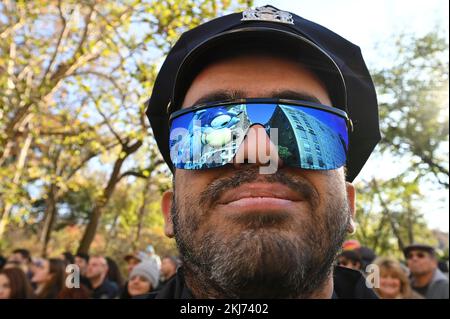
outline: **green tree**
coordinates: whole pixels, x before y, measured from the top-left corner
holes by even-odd
[[[73,214],[75,206],[69,204],[86,186],[86,182],[96,174],[105,178],[95,180],[94,193],[83,199],[89,202],[88,220],[80,219],[85,228],[80,240],[79,251],[88,251],[117,186],[135,177],[146,181],[151,193],[164,188],[160,176],[168,176],[168,170],[163,167],[145,117],[145,102],[150,93],[160,61],[182,32],[227,10],[232,11],[242,7],[250,1],[208,0],[175,1],[125,0],[111,2],[98,0],[75,1],[41,0],[37,1],[3,1],[0,6],[0,239],[9,222],[39,230],[41,253],[45,255],[54,229],[58,230],[67,222],[65,213],[69,207]],[[153,200],[144,199],[133,212],[138,218],[134,238],[146,233],[143,228],[147,207],[152,206]],[[37,220],[31,215],[40,210]],[[79,234],[78,230],[71,235]]]
[[[432,176],[439,184],[448,189],[449,182],[448,153],[449,119],[449,75],[448,44],[446,38],[438,32],[431,32],[419,38],[402,34],[396,41],[394,54],[391,58],[394,62],[392,66],[381,70],[374,70],[374,80],[378,93],[380,102],[379,106],[380,112],[381,127],[383,135],[379,150],[383,153],[387,153],[401,159],[408,158],[409,163],[405,167],[405,171],[413,172],[422,176]]]
[[[397,175],[387,180],[376,177],[359,185],[358,210],[357,218],[359,226],[355,237],[364,244],[375,249],[380,255],[401,250],[408,244],[417,241],[437,244],[425,222],[419,207],[424,200],[422,189],[427,182],[438,185],[438,189],[448,189],[448,72],[449,68],[448,57],[448,44],[443,36],[438,32],[431,32],[421,37],[401,35],[395,42],[393,55],[388,58],[392,65],[372,72],[379,99],[380,123],[383,138],[373,159],[386,158],[401,165]]]

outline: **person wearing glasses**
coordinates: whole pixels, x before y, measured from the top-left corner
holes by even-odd
[[[412,244],[404,248],[404,253],[410,274],[411,285],[414,290],[427,299],[449,299],[449,283],[448,278],[438,269],[438,261],[435,249],[431,246],[423,244]]]
[[[173,189],[163,194],[162,203],[166,235],[175,238],[183,265],[174,277],[152,298],[377,298],[360,272],[335,266],[335,260],[347,234],[355,231],[355,190],[352,183],[380,138],[375,90],[359,48],[326,28],[291,13],[268,5],[220,17],[184,33],[169,53],[158,74],[146,111],[158,146],[173,175]]]

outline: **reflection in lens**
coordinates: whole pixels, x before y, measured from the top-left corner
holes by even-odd
[[[346,122],[345,119],[337,115],[326,111],[304,106],[277,104],[235,104],[233,105],[211,107],[184,114],[172,121],[170,144],[172,162],[176,168],[189,169],[197,169],[210,168],[222,166],[232,161],[239,147],[247,134],[249,127],[255,124],[262,124],[268,133],[271,128],[278,128],[278,146],[279,156],[285,165],[307,169],[324,170],[335,169],[345,165],[348,141]],[[185,133],[181,135],[171,134],[179,129]]]

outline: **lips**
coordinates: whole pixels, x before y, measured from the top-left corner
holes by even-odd
[[[303,201],[304,199],[302,195],[293,191],[286,186],[280,183],[248,183],[231,190],[225,192],[219,199],[217,203],[220,205],[226,205],[234,203],[241,203],[245,205],[245,203],[252,203],[255,201],[262,201],[275,203],[284,201],[297,202]]]

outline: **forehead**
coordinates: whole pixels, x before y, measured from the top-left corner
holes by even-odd
[[[184,108],[197,104],[196,102],[204,96],[216,91],[240,92],[239,96],[234,96],[234,98],[252,98],[261,97],[270,98],[274,97],[281,98],[292,98],[285,96],[277,96],[277,92],[287,91],[310,95],[316,98],[321,104],[331,105],[330,98],[324,85],[314,73],[299,63],[285,58],[266,55],[244,55],[228,58],[214,62],[205,67],[194,79],[187,91],[182,106]]]
[[[168,263],[175,264],[175,263],[172,259],[168,257],[164,257],[162,260],[163,263]]]
[[[97,265],[102,265],[106,264],[106,261],[102,259],[104,258],[95,257],[91,257],[89,261],[90,264]]]

